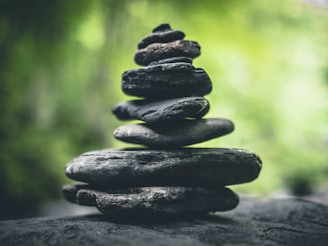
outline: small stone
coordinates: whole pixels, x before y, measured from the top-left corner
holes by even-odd
[[[215,188],[224,186],[249,182],[257,178],[262,166],[261,161],[257,155],[246,150],[240,149],[214,148],[182,148],[180,149],[163,150],[143,149],[107,150],[88,152],[81,155],[69,162],[66,167],[65,173],[69,178],[96,186],[110,189],[119,188],[151,186],[175,186],[198,187],[210,187]]]
[[[156,27],[152,30],[153,33],[158,32],[162,32],[164,31],[171,30],[171,28],[170,24],[166,23],[162,23],[164,24],[161,24]]]
[[[192,96],[202,96],[208,94],[212,89],[212,84],[210,78],[204,70],[199,68],[194,68],[190,63],[169,63],[145,67],[137,69],[129,70],[123,73],[122,78],[122,91],[128,95],[152,98],[162,98]]]
[[[218,137],[222,136],[231,132],[234,130],[234,125],[232,121],[220,118],[209,118],[211,119],[189,120],[182,120],[178,122],[173,126],[172,125],[164,126],[158,126],[146,124],[133,124],[120,126],[113,133],[115,138],[124,142],[143,145],[156,148],[170,148],[186,146],[206,141]]]
[[[178,40],[182,40],[185,36],[185,35],[182,31],[176,30],[164,30],[166,31],[156,32],[149,35],[148,35],[141,40],[138,45],[138,49],[142,49],[147,47],[149,45],[155,43],[167,43],[172,42]]]
[[[209,102],[205,98],[201,97],[186,97],[182,98],[167,99],[160,101],[138,100],[123,102],[115,106],[112,111],[117,118],[121,120],[127,120],[138,119],[151,124],[165,124],[170,122],[174,122],[182,119],[189,118],[200,118],[208,112],[209,108]]]
[[[136,63],[140,65],[144,65],[145,66],[154,61],[160,60],[173,57],[185,56],[187,57],[194,58],[200,55],[200,47],[198,43],[194,41],[184,40],[178,40],[173,42],[165,43],[157,43],[149,44],[145,49],[139,49],[136,53],[134,58]]]
[[[161,216],[170,215],[207,213],[213,211],[226,211],[235,208],[239,202],[238,196],[228,188],[220,188],[212,190],[201,188],[179,187],[152,187],[132,188],[120,190],[99,191],[92,189],[76,187],[77,192],[72,192],[71,196],[76,195],[76,203],[89,206],[92,205],[96,206],[100,212],[110,217],[122,218],[131,216],[135,217],[144,216]],[[64,185],[63,190],[67,193],[72,190],[69,186],[68,190]]]
[[[173,58],[169,58],[161,60],[151,62],[148,66],[151,66],[160,64],[171,63],[180,63],[180,62],[192,64],[193,60],[192,58],[188,57],[171,57]]]

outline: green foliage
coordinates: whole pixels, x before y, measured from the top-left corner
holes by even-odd
[[[197,145],[209,147],[239,147],[249,149],[259,154],[264,164],[262,173],[257,181],[237,188],[244,192],[267,194],[280,189],[291,189],[300,194],[306,192],[323,183],[327,175],[327,109],[328,35],[326,31],[328,26],[327,6],[316,5],[310,1],[294,0],[269,1],[265,0],[204,1],[188,0],[172,1],[130,0],[120,1],[90,0],[78,1],[6,0],[0,2],[0,164],[0,196],[4,198],[0,210],[10,216],[13,207],[17,211],[26,212],[46,200],[60,197],[60,185],[68,181],[63,174],[65,162],[85,151],[102,148],[122,147],[127,145],[113,140],[112,131],[120,124],[109,111],[116,102],[129,99],[120,90],[121,75],[123,71],[137,67],[132,60],[138,41],[156,25],[163,22],[169,22],[173,28],[183,30],[187,39],[197,40],[202,47],[202,55],[194,61],[195,66],[205,68],[213,82],[213,92],[207,97],[212,105],[208,117],[223,117],[232,119],[236,125],[236,131],[228,136]]]

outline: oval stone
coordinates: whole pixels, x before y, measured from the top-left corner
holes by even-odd
[[[149,45],[155,43],[166,43],[178,40],[182,40],[185,36],[185,35],[182,31],[176,30],[170,30],[166,29],[168,30],[155,32],[153,33],[148,35],[141,40],[138,45],[138,49],[142,49],[147,47]]]
[[[131,101],[123,102],[113,107],[112,112],[118,119],[123,120],[127,120],[138,119],[151,124],[164,124],[174,122],[182,119],[189,118],[200,118],[208,112],[209,108],[209,102],[205,98],[201,97],[186,97],[182,98],[167,99],[161,101],[139,100],[135,100]]]
[[[163,150],[139,149],[107,150],[88,152],[79,156],[68,163],[65,170],[66,175],[72,179],[108,189],[130,187],[155,186],[175,186],[198,187],[209,187],[216,188],[224,186],[249,182],[257,178],[261,169],[262,165],[261,161],[257,155],[246,150],[240,149],[216,148],[182,148],[162,151]]]
[[[67,196],[71,197],[75,196],[75,200],[69,200],[81,205],[96,206],[101,213],[108,216],[117,218],[147,216],[179,215],[183,214],[194,215],[200,213],[204,213],[218,211],[226,211],[235,208],[239,202],[238,196],[228,188],[220,188],[213,190],[201,188],[179,187],[150,187],[132,188],[121,190],[115,190],[101,191],[90,188],[71,185],[63,186],[63,191]]]
[[[129,143],[138,144],[151,147],[160,148],[170,148],[186,146],[202,142],[228,134],[234,130],[234,126],[233,122],[227,119],[219,118],[208,118],[210,119],[188,120],[182,120],[173,125],[160,126],[147,124],[131,124],[118,127],[113,134],[116,139]]]
[[[208,94],[212,89],[212,84],[210,78],[204,70],[199,68],[194,68],[191,64],[179,62],[181,63],[169,63],[156,65],[127,71],[122,74],[122,89],[125,94],[135,96],[150,98],[164,98],[173,97],[196,96],[202,96]]]
[[[145,66],[154,61],[160,60],[173,57],[185,56],[187,57],[194,58],[200,55],[200,46],[197,42],[188,40],[178,40],[173,42],[165,43],[156,43],[150,44],[146,47],[138,50],[135,54],[134,59],[137,64]]]

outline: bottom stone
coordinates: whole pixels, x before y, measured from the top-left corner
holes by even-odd
[[[149,187],[133,188],[118,190],[100,191],[86,184],[63,185],[63,192],[64,196],[68,201],[82,205],[92,206],[96,206],[100,212],[107,216],[114,218],[139,217],[142,216],[159,216],[182,215],[195,215],[215,211],[226,211],[235,208],[239,202],[238,196],[228,188],[221,188],[214,190],[201,188],[179,187]]]

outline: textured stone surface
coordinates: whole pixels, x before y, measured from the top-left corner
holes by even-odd
[[[209,103],[205,98],[201,97],[186,97],[182,98],[167,99],[160,101],[138,100],[129,101],[118,104],[113,108],[112,112],[118,119],[123,120],[139,119],[145,122],[150,123],[164,124],[187,118],[200,118],[208,112],[209,108]]]
[[[276,200],[272,199],[268,200],[248,199],[241,198],[241,202],[237,208],[229,212],[217,213],[195,219],[187,219],[177,221],[171,220],[158,220],[151,222],[147,221],[116,223],[108,221],[99,215],[94,215],[59,218],[50,217],[25,219],[21,220],[0,221],[0,245],[24,245],[28,246],[43,245],[66,245],[70,246],[101,245],[156,246],[164,245],[181,246],[200,246],[211,245],[234,246],[261,246],[265,245],[272,246],[326,246],[328,241],[328,206],[292,199]]]
[[[158,98],[186,96],[202,96],[210,92],[212,88],[212,84],[210,79],[205,71],[199,68],[194,68],[190,63],[169,63],[130,70],[123,73],[122,78],[122,88],[123,92],[129,95],[144,97],[153,97]]]
[[[237,195],[227,188],[223,188],[212,190],[201,188],[179,187],[152,187],[132,188],[121,190],[112,190],[100,191],[91,187],[87,187],[84,185],[67,185],[62,188],[66,197],[76,197],[74,200],[68,199],[81,205],[96,206],[100,212],[112,218],[128,218],[132,216],[140,218],[150,216],[188,215],[192,217],[193,214],[206,213],[212,211],[223,211],[230,210],[236,207],[239,201]]]
[[[149,45],[143,49],[139,49],[135,54],[134,58],[136,63],[140,65],[147,65],[152,62],[158,60],[167,59],[165,58],[184,56],[194,58],[200,55],[200,47],[198,43],[194,41],[184,40],[178,40],[173,42],[165,43],[154,43]]]
[[[192,58],[188,57],[171,57],[173,58],[169,58],[156,61],[150,63],[149,66],[158,65],[158,64],[171,63],[178,63],[180,62],[192,64],[193,60]]]
[[[214,188],[251,181],[258,177],[262,164],[258,156],[253,153],[246,150],[238,149],[210,148],[181,148],[183,149],[165,150],[167,151],[144,149],[108,150],[88,152],[79,156],[68,163],[65,170],[66,175],[70,178],[75,180],[109,188],[120,187],[161,186],[178,186],[201,187],[210,187]]]
[[[138,49],[142,49],[146,47],[150,44],[155,43],[166,43],[178,40],[182,40],[185,36],[185,35],[182,31],[176,30],[167,30],[169,29],[158,32],[155,32],[151,34],[148,35],[141,40],[138,45]]]
[[[203,142],[214,138],[222,136],[231,132],[234,130],[234,125],[230,120],[219,118],[208,118],[210,119],[186,120],[182,120],[176,123],[173,127],[170,125],[160,126],[145,124],[131,124],[118,127],[113,133],[115,138],[124,142],[143,145],[158,148],[171,148],[185,146]]]

